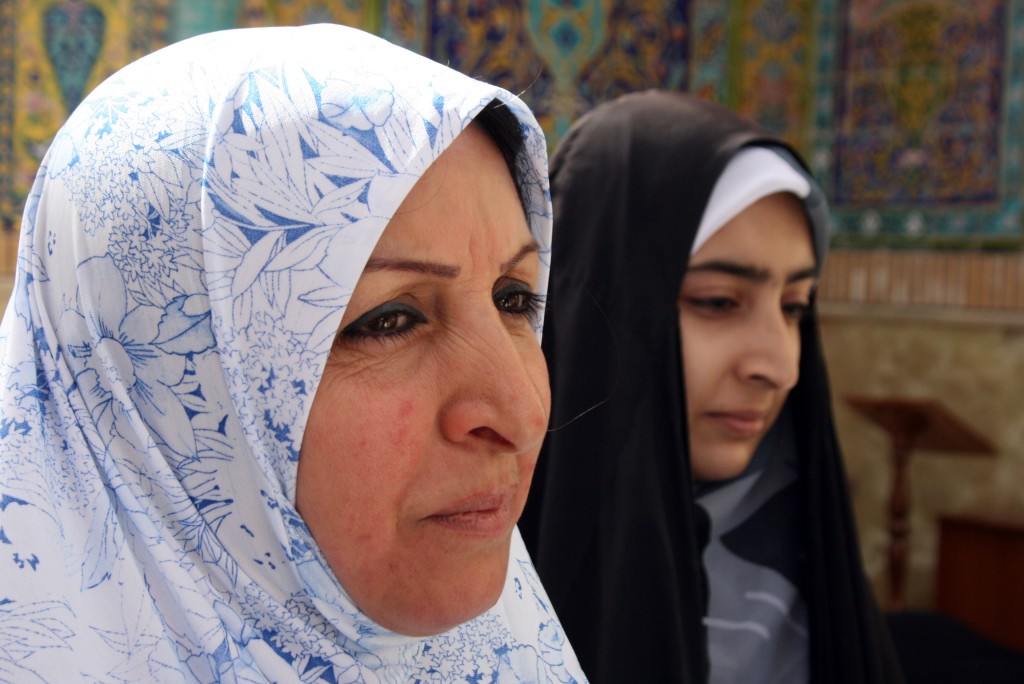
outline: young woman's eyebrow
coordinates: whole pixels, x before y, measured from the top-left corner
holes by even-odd
[[[793,272],[786,280],[787,283],[791,283],[807,279],[817,279],[820,274],[819,268],[816,265]]]
[[[756,283],[767,282],[772,277],[768,269],[722,260],[713,260],[688,267],[686,273],[705,272],[715,272],[735,276]],[[817,266],[811,266],[793,272],[787,276],[786,283],[793,283],[801,280],[817,278],[819,274]]]

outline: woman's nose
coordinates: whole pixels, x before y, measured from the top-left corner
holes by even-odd
[[[499,316],[488,317],[487,330],[478,329],[450,349],[441,368],[443,376],[440,380],[452,388],[441,407],[440,423],[444,438],[457,443],[474,442],[486,449],[501,453],[520,454],[539,448],[547,427],[550,408],[550,396],[546,365],[539,344],[531,334],[521,335],[510,332]]]
[[[757,313],[754,323],[747,332],[742,343],[744,348],[737,365],[737,370],[742,379],[769,384],[773,389],[790,390],[796,384],[799,374],[800,340],[799,326],[788,318],[781,310]]]

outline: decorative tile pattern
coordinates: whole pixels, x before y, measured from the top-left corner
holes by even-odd
[[[757,121],[766,128],[802,149],[806,149],[807,124],[811,119],[813,91],[808,85],[814,83],[815,64],[812,58],[815,45],[814,20],[817,3],[807,0],[749,0],[736,4],[737,22],[730,49],[729,84],[731,97],[726,103],[741,113]]]
[[[597,104],[627,92],[652,88],[688,90],[736,109],[789,140],[802,151],[833,202],[837,246],[934,248],[1023,247],[1024,235],[1024,1],[986,0],[967,4],[954,0],[739,0],[727,3],[711,0],[228,0],[215,5],[199,0],[0,0],[0,230],[18,231],[22,202],[43,152],[73,103],[115,68],[176,38],[218,28],[328,21],[360,27],[455,68],[519,92],[538,115],[552,149],[576,118]]]
[[[427,28],[428,22],[426,0],[383,0],[381,34],[388,40],[420,54],[427,54],[427,46],[429,34]]]
[[[356,0],[278,0],[272,4],[275,25],[301,25],[317,23],[335,23],[372,30],[377,28],[378,5],[377,1],[363,2]]]
[[[499,85],[515,93],[528,92],[538,120],[550,120],[551,74],[531,39],[531,15],[526,12],[519,1],[485,0],[473,2],[452,2],[448,0],[433,0],[427,4],[429,32],[426,42],[426,54],[435,60],[462,72]]]
[[[688,73],[688,17],[690,3],[683,0],[643,0],[608,2],[601,0],[428,0],[426,13],[429,32],[425,51],[429,56],[462,71],[491,80],[517,93],[530,105],[547,134],[552,148],[575,120],[592,106],[625,93],[650,88],[685,89]],[[409,2],[399,3],[406,18],[418,16],[408,10]]]
[[[381,34],[402,45],[466,72],[521,92],[544,126],[552,148],[577,117],[594,105],[626,92],[654,87],[682,89],[688,85],[690,1],[684,0],[570,0],[341,0],[232,0],[214,5],[196,0],[65,0],[44,6],[27,0],[0,0],[0,11],[18,19],[4,22],[5,31],[17,24],[17,37],[3,45],[17,45],[8,55],[0,47],[0,70],[8,69],[17,76],[3,81],[15,85],[0,101],[0,133],[7,120],[10,133],[0,140],[2,220],[16,231],[24,197],[48,143],[74,103],[111,72],[135,58],[170,41],[234,24],[242,26],[305,24],[324,21],[351,25]],[[52,16],[47,34],[45,14]]]
[[[5,170],[2,188],[2,223],[16,233],[24,200],[39,164],[53,136],[68,114],[93,87],[126,63],[164,44],[166,33],[167,0],[64,0],[47,4],[23,0],[8,0],[0,4],[5,34],[0,52],[0,68],[4,73],[0,95],[0,158]],[[13,269],[13,262],[5,260],[3,266],[8,270]]]
[[[834,153],[831,186],[840,231],[870,236],[973,235],[995,236],[1020,235],[1020,138],[1008,136],[1006,112],[1020,110],[1019,77],[1007,55],[1019,18],[1006,0],[983,0],[977,3],[895,1],[876,3],[854,0],[843,4],[837,80]]]
[[[690,73],[690,90],[703,98],[717,102],[725,102],[727,87],[725,76],[727,72],[727,47],[729,31],[729,16],[728,3],[716,2],[705,0],[696,0],[692,3],[691,16],[691,44],[692,58],[689,65]]]
[[[688,11],[691,3],[660,0],[636,0],[616,4],[608,17],[603,46],[583,69],[579,77],[580,96],[591,106],[612,99],[626,93],[651,88],[686,90],[688,75],[689,30]]]
[[[243,0],[220,0],[216,2],[208,2],[196,0],[179,1],[170,7],[172,32],[168,37],[168,42],[173,42],[204,33],[237,27],[241,22],[243,10]]]
[[[813,86],[818,82],[818,65],[815,59],[818,46],[817,23],[832,1],[814,2],[808,0],[741,0],[733,3],[695,2],[692,12],[692,31],[691,90],[703,97],[726,105],[757,121],[769,131],[789,141],[805,153],[813,139],[813,119],[818,95]]]
[[[15,238],[17,221],[14,216],[17,204],[13,186],[14,172],[14,152],[13,147],[15,87],[14,89],[15,49],[15,39],[18,23],[15,0],[0,0],[0,238],[5,244]],[[0,272],[13,272],[13,258],[9,258],[5,249],[0,262]]]

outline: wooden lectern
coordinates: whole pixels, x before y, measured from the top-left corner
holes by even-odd
[[[888,610],[900,610],[904,608],[904,581],[909,539],[909,525],[910,493],[908,477],[908,468],[911,452],[915,447],[935,451],[980,455],[994,455],[995,449],[990,440],[963,422],[936,400],[889,397],[878,398],[847,395],[846,402],[890,434],[893,477],[889,506],[889,568],[890,592]]]

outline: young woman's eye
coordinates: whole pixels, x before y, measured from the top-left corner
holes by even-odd
[[[786,316],[790,319],[798,322],[804,318],[810,311],[811,307],[808,302],[791,302],[783,305],[783,310]]]
[[[525,284],[517,283],[504,288],[496,293],[493,298],[497,309],[501,312],[516,316],[522,316],[534,321],[543,308],[542,298],[528,288]]]
[[[712,315],[719,315],[731,312],[740,305],[734,298],[716,296],[714,297],[691,297],[685,298],[685,302],[692,308],[704,313]]]
[[[410,333],[416,327],[427,322],[422,313],[407,305],[395,303],[387,303],[366,313],[345,327],[339,335],[339,339],[345,338],[354,339],[373,338],[380,339],[397,337]]]

